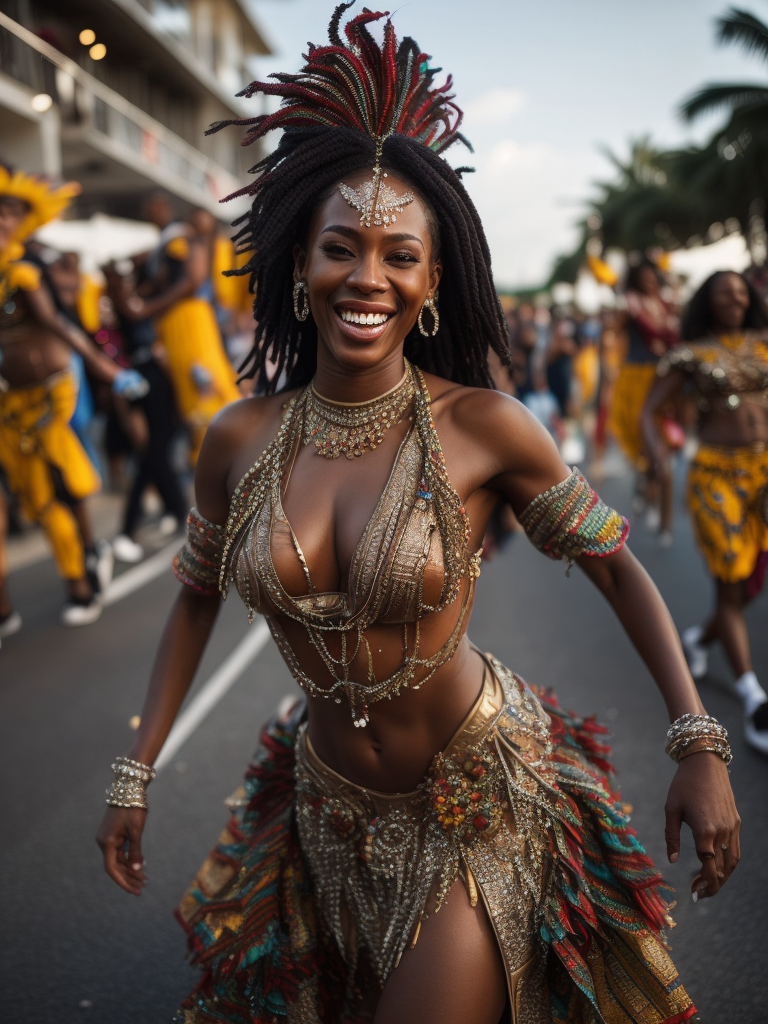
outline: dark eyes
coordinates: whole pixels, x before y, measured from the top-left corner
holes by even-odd
[[[337,242],[327,242],[320,246],[322,252],[332,257],[341,258],[354,257],[354,253],[349,247]],[[408,251],[399,250],[388,254],[386,258],[389,262],[401,265],[415,264],[420,262],[417,256]]]

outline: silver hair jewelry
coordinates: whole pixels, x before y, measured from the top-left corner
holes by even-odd
[[[383,143],[388,136],[376,136],[376,153],[372,179],[355,189],[342,182],[338,187],[346,202],[361,213],[360,223],[366,227],[381,226],[386,230],[391,223],[395,223],[398,214],[402,213],[405,206],[413,202],[415,197],[411,190],[399,195],[389,186],[383,183],[383,179],[387,177],[381,166]]]
[[[298,321],[303,322],[308,318],[310,310],[308,299],[308,286],[306,280],[302,278],[295,283],[293,289],[293,307],[295,316]],[[301,309],[299,306],[299,300],[301,296],[302,302]]]
[[[436,297],[430,297],[424,303],[419,313],[417,322],[419,331],[423,337],[433,337],[438,333],[440,320],[439,314],[436,303]],[[433,320],[433,326],[431,332],[426,329],[423,322],[423,314],[425,309],[428,309],[432,316]]]

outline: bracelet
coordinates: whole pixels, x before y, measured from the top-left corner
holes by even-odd
[[[146,798],[146,786],[156,777],[157,771],[152,767],[125,757],[118,757],[112,767],[116,777],[106,792],[106,803],[111,807],[148,809]]]
[[[729,743],[727,730],[714,717],[704,714],[686,713],[672,723],[667,732],[667,740],[665,751],[677,764],[685,757],[696,752],[705,751],[716,753],[728,766],[732,760],[732,751]]]

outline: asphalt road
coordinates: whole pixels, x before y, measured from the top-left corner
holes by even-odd
[[[184,961],[184,939],[171,910],[227,819],[223,800],[236,786],[257,738],[260,723],[294,686],[271,640],[153,782],[145,847],[150,883],[139,900],[118,890],[103,873],[94,839],[113,758],[129,746],[131,716],[138,714],[154,649],[176,584],[167,571],[109,608],[95,627],[67,631],[57,624],[61,593],[50,560],[20,568],[10,578],[16,603],[25,620],[24,630],[0,650],[0,760],[3,770],[0,867],[2,911],[0,1020],[9,1024],[166,1024],[196,976]],[[585,713],[595,711],[611,727],[623,797],[635,807],[634,825],[653,857],[664,864],[663,803],[673,767],[663,753],[666,714],[648,675],[600,597],[578,573],[565,580],[562,565],[548,562],[518,536],[505,554],[484,568],[469,635],[531,681],[554,687],[563,704]],[[680,863],[666,873],[679,892],[672,953],[706,1024],[760,1024],[768,1020],[765,920],[768,907],[768,800],[768,760],[746,748],[741,737],[739,705],[729,690],[729,673],[719,653],[701,690],[708,709],[731,728],[735,754],[732,777],[743,820],[743,861],[723,894],[693,906],[687,890],[697,862],[688,836]],[[630,545],[656,579],[680,627],[702,620],[709,602],[709,586],[682,514],[672,550],[663,550],[636,524]],[[197,691],[246,634],[247,621],[235,597],[226,604],[195,685]],[[748,613],[758,672],[768,682],[768,595],[764,594]],[[603,483],[603,497],[627,512],[629,480],[619,477]]]

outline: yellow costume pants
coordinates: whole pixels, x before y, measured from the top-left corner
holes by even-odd
[[[0,462],[4,467],[10,488],[19,496],[23,512],[28,518],[41,524],[49,539],[59,574],[63,579],[81,579],[85,574],[85,558],[82,538],[71,505],[98,491],[100,487],[99,477],[69,424],[78,397],[74,376],[67,370],[38,385],[0,392]]]
[[[641,470],[647,469],[647,459],[645,458],[641,427],[641,416],[644,405],[656,376],[656,363],[623,363],[616,380],[608,426],[626,458]]]
[[[760,554],[768,550],[768,528],[761,518],[759,507],[764,488],[768,488],[768,451],[765,446],[732,448],[702,445],[690,465],[688,479],[688,499],[697,541],[712,576],[728,583],[747,580],[755,570]]]
[[[208,423],[221,408],[241,397],[236,385],[236,374],[225,352],[212,306],[205,299],[191,298],[179,302],[161,317],[156,324],[158,340],[165,351],[167,369],[173,385],[179,412],[190,430],[192,439],[191,461],[195,465]],[[201,387],[196,383],[192,372],[197,366],[207,373],[211,383]]]

